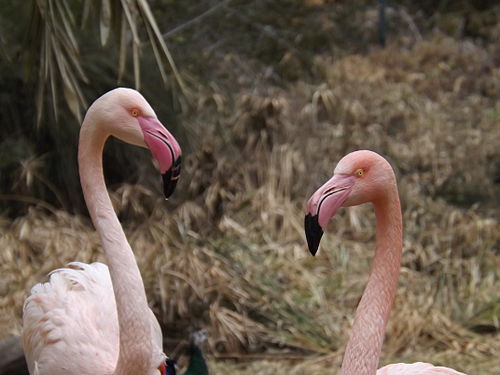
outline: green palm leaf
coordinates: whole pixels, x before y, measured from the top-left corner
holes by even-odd
[[[103,48],[109,48],[111,34],[115,34],[118,44],[118,67],[117,76],[118,82],[122,79],[126,70],[127,56],[132,55],[134,80],[136,89],[141,88],[141,55],[143,47],[151,45],[162,80],[165,84],[169,81],[165,65],[169,66],[182,92],[186,94],[186,88],[163,38],[147,0],[123,0],[119,1],[101,0],[95,1],[85,0],[81,9],[73,3],[69,3],[64,0],[33,0],[31,4],[31,16],[25,39],[24,60],[28,76],[33,71],[38,71],[36,96],[37,114],[37,124],[40,124],[45,106],[50,101],[56,121],[59,116],[59,105],[61,92],[64,101],[74,116],[80,121],[82,110],[87,105],[81,86],[89,82],[81,63],[82,59],[79,44],[79,32],[83,32],[84,27],[77,29],[75,20],[82,9],[82,25],[88,22],[90,18],[98,16],[99,31],[98,44]],[[140,29],[146,30],[147,40],[141,42]]]

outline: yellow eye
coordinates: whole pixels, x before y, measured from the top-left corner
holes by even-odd
[[[364,175],[364,170],[362,169],[358,169],[355,173],[356,176],[361,177]]]
[[[131,114],[133,117],[137,117],[139,115],[139,111],[137,109],[133,109],[131,110]]]

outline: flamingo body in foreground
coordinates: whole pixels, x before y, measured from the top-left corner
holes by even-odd
[[[174,190],[180,170],[181,150],[176,140],[160,123],[151,107],[141,94],[132,89],[118,88],[103,95],[92,104],[87,112],[81,128],[78,154],[80,178],[85,199],[92,220],[99,235],[108,266],[101,263],[88,264],[73,262],[68,267],[51,271],[49,282],[35,285],[25,302],[23,312],[23,345],[30,375],[139,375],[174,375],[176,370],[171,361],[167,360],[162,348],[162,334],[159,324],[147,303],[143,281],[133,253],[111,204],[104,180],[102,162],[102,151],[107,138],[112,135],[128,143],[149,148],[157,161],[164,180],[164,193],[168,197]]]
[[[455,370],[444,367],[436,367],[427,363],[401,364],[393,364],[385,366],[377,371],[385,330],[395,296],[399,274],[403,244],[402,237],[402,216],[396,180],[392,167],[383,157],[372,151],[363,150],[353,152],[342,158],[336,167],[332,178],[316,191],[308,201],[305,222],[305,229],[309,250],[315,256],[323,233],[329,221],[339,208],[371,202],[374,208],[377,222],[375,255],[367,285],[357,308],[350,338],[344,356],[341,371],[343,375],[465,375]]]

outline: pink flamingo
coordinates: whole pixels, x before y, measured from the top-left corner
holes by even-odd
[[[305,222],[305,229],[309,249],[314,256],[317,251],[321,237],[329,221],[341,206],[348,207],[370,202],[373,204],[377,222],[375,255],[367,285],[357,308],[350,338],[344,356],[341,371],[341,375],[443,375],[447,374],[460,375],[464,374],[446,367],[436,367],[428,363],[400,364],[391,364],[377,370],[386,326],[392,307],[397,287],[402,251],[402,216],[395,175],[389,163],[378,154],[370,151],[363,150],[350,153],[342,158],[336,167],[332,178],[316,191],[308,201]]]
[[[92,220],[100,238],[108,266],[101,263],[70,263],[71,268],[65,268],[52,271],[49,282],[35,285],[25,302],[23,312],[23,344],[30,375],[102,375],[106,374],[135,375],[142,374],[153,375],[174,373],[172,361],[167,360],[162,348],[162,333],[158,322],[148,305],[143,282],[134,255],[112,206],[104,181],[102,162],[102,152],[107,138],[112,135],[128,143],[149,148],[158,163],[164,181],[163,186],[166,197],[173,193],[180,171],[181,149],[174,137],[160,123],[151,107],[141,94],[131,89],[119,88],[102,95],[88,109],[81,128],[78,155],[80,178],[86,203]]]

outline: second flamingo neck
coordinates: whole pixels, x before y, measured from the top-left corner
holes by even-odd
[[[381,202],[374,203],[377,222],[377,236],[375,253],[368,282],[355,314],[355,318],[349,341],[345,352],[341,371],[341,375],[375,375],[377,369],[386,327],[390,314],[395,296],[399,276],[402,248],[402,219],[399,198],[396,190],[391,198]]]

